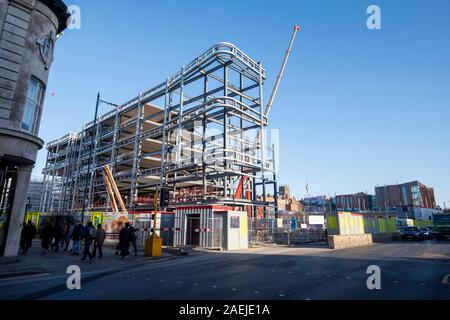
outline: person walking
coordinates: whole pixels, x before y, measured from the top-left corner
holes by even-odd
[[[134,255],[136,258],[137,254],[137,241],[138,235],[136,229],[131,225],[129,225],[130,241],[132,243],[134,251]]]
[[[41,233],[41,237],[42,241],[41,240],[42,254],[45,255],[46,255],[47,252],[52,240],[54,236],[54,229],[52,225],[50,223],[46,222],[44,227]]]
[[[90,220],[85,228],[83,237],[85,242],[84,243],[83,258],[80,260],[86,260],[87,255],[89,257],[89,261],[91,262],[93,258],[93,256],[90,250],[90,248],[92,244],[96,237],[96,231]]]
[[[55,226],[54,233],[54,252],[58,252],[61,244],[62,232],[62,227],[60,222],[58,221]]]
[[[67,250],[69,246],[72,235],[73,230],[73,226],[69,221],[65,221],[63,224],[63,236],[62,243],[64,246],[64,242],[65,244],[64,252],[67,252]]]
[[[103,257],[102,247],[106,237],[106,233],[101,224],[98,224],[97,226],[97,230],[95,239],[93,253],[93,257],[95,258],[97,250],[98,250],[99,255],[99,259]]]
[[[120,230],[119,235],[119,243],[121,243],[121,257],[122,261],[129,253],[130,239],[130,231],[129,224],[128,221],[125,225],[125,227]]]
[[[26,255],[28,251],[32,246],[32,242],[35,237],[36,237],[37,231],[36,227],[33,224],[31,220],[29,220],[27,224],[23,227],[22,234],[22,239],[21,243],[22,247],[22,255]]]
[[[81,241],[84,231],[84,227],[81,222],[82,221],[77,221],[77,223],[73,229],[72,234],[73,246],[72,255],[79,255],[81,250]]]
[[[123,244],[122,243],[120,240],[120,236],[119,237],[119,241],[116,246],[115,251],[115,255],[119,255],[120,251],[121,252]],[[121,221],[119,221],[118,224],[118,235],[120,235],[120,232],[124,226],[123,226]]]

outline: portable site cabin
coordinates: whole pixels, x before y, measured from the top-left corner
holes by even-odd
[[[175,230],[177,230],[174,237],[174,246],[184,246],[188,245],[215,249],[230,250],[243,249],[248,248],[248,225],[247,212],[236,211],[228,207],[210,205],[212,206],[202,206],[180,207],[176,209],[175,216]]]

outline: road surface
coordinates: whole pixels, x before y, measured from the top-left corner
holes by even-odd
[[[311,245],[294,248],[283,247],[250,249],[236,252],[196,252],[193,256],[181,257],[153,263],[134,265],[130,260],[130,267],[118,271],[113,268],[89,272],[82,275],[82,290],[68,290],[65,285],[68,274],[60,273],[0,280],[0,299],[90,299],[169,299],[185,299],[189,300],[214,299],[238,300],[245,299],[317,300],[330,299],[450,299],[450,280],[447,276],[450,272],[450,242],[437,242],[433,240],[421,242],[394,242],[344,250],[332,250],[323,247]],[[368,290],[366,282],[368,277],[367,268],[371,265],[378,265],[381,270],[381,290]],[[83,264],[79,264],[83,271]]]

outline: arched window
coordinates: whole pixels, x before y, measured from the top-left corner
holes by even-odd
[[[52,36],[51,34],[42,38],[40,42],[40,53],[42,58],[44,62],[47,66],[51,63],[52,59],[53,49],[54,44],[53,43]]]

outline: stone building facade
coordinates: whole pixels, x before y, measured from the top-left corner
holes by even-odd
[[[41,116],[49,72],[53,59],[53,51],[57,36],[66,28],[69,17],[66,5],[60,0],[0,0],[0,158],[0,256],[12,256],[17,255],[20,237],[21,227],[24,216],[28,186],[32,170],[35,163],[38,150],[42,148],[44,143],[38,136]]]

